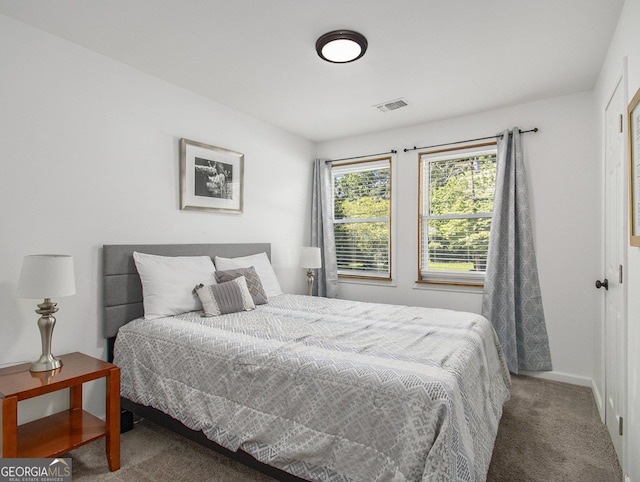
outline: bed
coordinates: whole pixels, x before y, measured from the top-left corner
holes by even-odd
[[[281,480],[382,481],[422,480],[485,481],[504,401],[508,400],[510,379],[495,333],[487,320],[475,314],[416,307],[367,303],[285,294],[272,295],[253,309],[209,317],[194,311],[150,320],[144,319],[143,290],[133,257],[134,252],[170,257],[203,256],[234,259],[258,253],[270,254],[270,244],[167,245],[104,245],[104,277],[105,336],[122,372],[122,407],[181,431]]]

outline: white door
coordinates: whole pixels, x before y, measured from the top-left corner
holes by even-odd
[[[605,114],[605,234],[605,279],[601,283],[605,295],[605,420],[620,462],[623,466],[624,440],[623,436],[626,389],[626,316],[625,309],[624,264],[627,239],[626,224],[625,167],[623,121],[626,110],[624,102],[622,82],[619,82],[607,106]]]

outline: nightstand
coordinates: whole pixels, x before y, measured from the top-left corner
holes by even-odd
[[[0,399],[2,403],[2,458],[53,458],[100,438],[106,437],[106,454],[110,471],[117,471],[120,467],[120,369],[113,364],[76,352],[59,357],[63,364],[61,368],[45,372],[29,372],[30,363],[0,369]],[[70,409],[18,426],[17,419],[18,401],[69,388],[70,400]],[[83,410],[82,405],[82,383],[106,377],[106,422]]]

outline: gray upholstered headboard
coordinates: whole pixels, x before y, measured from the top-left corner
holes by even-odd
[[[204,256],[237,257],[264,252],[271,258],[271,243],[241,243],[239,244],[194,244],[172,245],[103,245],[104,306],[104,320],[103,333],[105,338],[115,337],[119,328],[130,321],[143,316],[142,287],[133,259],[133,251],[164,256]]]

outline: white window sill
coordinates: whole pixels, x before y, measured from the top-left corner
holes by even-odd
[[[351,278],[353,277],[345,278],[341,278],[339,277],[338,281],[342,284],[366,285],[373,286],[380,286],[397,287],[397,283],[395,280],[391,280],[387,278],[374,279],[370,278],[365,279],[361,278]]]
[[[455,284],[436,283],[416,282],[413,288],[415,290],[421,290],[434,291],[449,292],[466,293],[481,294],[483,291],[483,286],[475,286]]]

